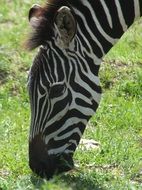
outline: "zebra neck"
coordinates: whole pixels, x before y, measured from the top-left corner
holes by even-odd
[[[80,0],[72,2],[72,5],[74,9],[75,14],[78,25],[78,29],[77,33],[78,41],[82,42],[82,46],[86,51],[88,53],[96,57],[96,62],[98,61],[97,60],[101,60],[106,54],[116,43],[127,30],[133,23],[134,21],[142,15],[142,0],[126,0],[128,1],[120,0],[102,0],[98,1],[94,0]]]

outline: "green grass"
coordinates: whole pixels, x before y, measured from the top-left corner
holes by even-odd
[[[17,0],[10,1],[6,0],[1,0],[0,23],[0,114],[0,190],[35,190],[33,189],[50,190],[54,189],[61,190],[112,190],[138,190],[142,189],[142,44],[142,20],[138,21],[123,37],[117,45],[110,52],[104,60],[100,73],[103,90],[103,95],[101,103],[96,115],[91,119],[90,124],[85,132],[84,137],[88,139],[93,139],[100,142],[101,145],[99,149],[88,151],[82,151],[80,147],[76,152],[74,158],[76,165],[78,165],[77,169],[59,176],[48,182],[34,176],[28,166],[28,139],[30,110],[28,96],[26,87],[27,79],[27,73],[32,61],[34,52],[30,53],[25,52],[20,43],[24,41],[28,26],[27,16],[29,7],[36,1],[25,0],[21,1]]]

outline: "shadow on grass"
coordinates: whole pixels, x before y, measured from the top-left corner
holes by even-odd
[[[0,84],[3,84],[7,82],[8,72],[5,70],[0,68]]]
[[[35,188],[36,189],[46,189],[46,186],[48,190],[51,190],[53,186],[55,189],[55,186],[59,188],[60,187],[64,187],[63,190],[69,189],[72,190],[104,190],[104,187],[103,189],[99,183],[98,185],[97,178],[96,180],[95,176],[91,176],[90,174],[81,172],[76,172],[70,173],[70,172],[59,176],[55,176],[53,179],[48,181],[44,179],[40,178],[39,178],[34,175],[31,176],[31,181]]]
[[[71,187],[72,190],[103,190],[103,189],[100,184],[98,184],[97,180],[95,178],[88,174],[86,174],[82,172],[83,173],[80,173],[76,175],[71,175],[69,174],[62,176],[62,178],[64,182],[65,183],[70,187]]]

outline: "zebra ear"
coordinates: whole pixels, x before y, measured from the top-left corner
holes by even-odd
[[[41,12],[42,14],[42,9],[43,9],[40,5],[36,4],[34,4],[29,11],[29,15],[28,16],[30,24],[33,28],[36,28],[38,26],[40,18]]]
[[[61,39],[60,39],[64,46],[64,47],[68,47],[69,45],[69,44],[75,35],[76,31],[76,27],[77,27],[76,21],[74,15],[72,13],[71,9],[65,6],[62,7],[58,10],[56,15],[55,18],[55,24],[57,28]]]

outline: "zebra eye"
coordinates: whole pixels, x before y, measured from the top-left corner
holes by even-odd
[[[50,86],[49,94],[49,98],[52,98],[50,99],[58,97],[64,94],[65,90],[66,90],[66,86],[65,83],[63,83],[57,82],[59,83],[52,84],[51,88]]]

